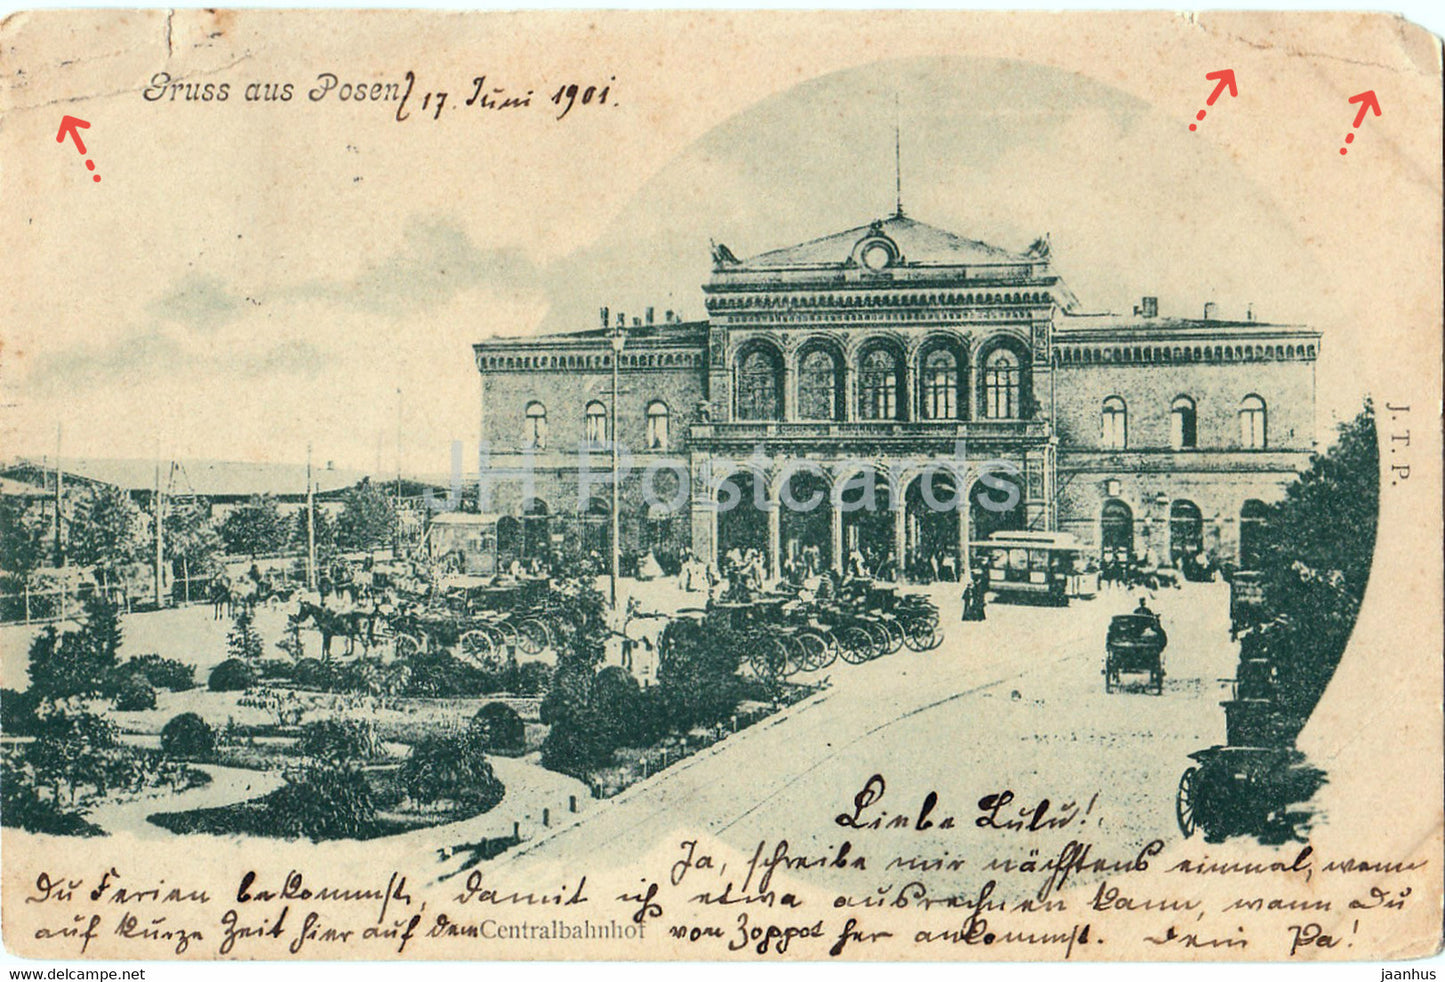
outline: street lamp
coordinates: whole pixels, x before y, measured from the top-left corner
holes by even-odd
[[[619,361],[625,342],[624,317],[619,315],[616,325],[609,338],[612,354],[611,444],[611,472],[610,547],[610,600],[613,610],[617,608],[618,598],[617,594],[620,563],[620,551],[619,534],[620,527],[618,423],[619,407]]]

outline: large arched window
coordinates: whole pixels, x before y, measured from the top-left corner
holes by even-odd
[[[664,450],[668,448],[669,440],[669,409],[664,402],[658,400],[650,403],[647,408],[646,425],[646,450]]]
[[[541,403],[533,401],[527,405],[525,411],[522,444],[524,448],[545,449],[547,433],[547,418],[545,406]]]
[[[800,363],[798,381],[798,412],[800,418],[811,420],[833,420],[838,418],[840,373],[836,357],[827,350],[815,348],[804,354]]]
[[[744,420],[774,420],[779,418],[781,406],[780,391],[780,368],[776,355],[768,350],[759,348],[744,355],[739,363],[737,373],[737,402],[738,418]]]
[[[1185,396],[1179,396],[1172,402],[1170,418],[1170,447],[1175,450],[1197,448],[1197,439],[1196,408],[1193,400]]]
[[[602,446],[606,441],[606,410],[602,403],[593,400],[586,405],[584,419],[584,441],[591,446]]]
[[[923,362],[921,412],[924,419],[958,419],[959,395],[959,367],[957,358],[951,350],[937,349],[927,354]]]
[[[859,405],[859,418],[866,420],[889,420],[899,418],[900,398],[900,361],[892,351],[882,347],[871,349],[863,355],[860,365],[858,389]]]
[[[991,353],[985,362],[984,379],[985,401],[984,410],[986,418],[997,419],[1010,419],[1019,417],[1020,401],[1020,369],[1018,357],[1008,348],[1000,348]]]
[[[1264,557],[1267,540],[1270,509],[1263,501],[1256,499],[1247,499],[1242,506],[1240,515],[1239,536],[1239,555],[1240,567],[1245,570],[1258,570]]]
[[[1104,400],[1101,412],[1101,446],[1107,449],[1125,449],[1127,445],[1127,408],[1121,397],[1111,396]]]
[[[1261,449],[1267,446],[1267,413],[1264,401],[1256,395],[1248,395],[1242,402],[1239,414],[1242,447],[1246,449]]]

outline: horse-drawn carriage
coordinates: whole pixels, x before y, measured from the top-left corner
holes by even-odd
[[[1134,613],[1115,616],[1110,623],[1106,640],[1106,659],[1103,671],[1106,691],[1111,693],[1121,686],[1123,674],[1148,674],[1150,686],[1156,695],[1161,693],[1164,675],[1163,652],[1167,644],[1167,636],[1156,613],[1137,609]]]
[[[859,580],[846,586],[836,597],[820,599],[804,592],[761,594],[713,603],[706,611],[694,612],[689,624],[676,628],[680,631],[703,629],[713,617],[722,628],[742,635],[746,661],[755,676],[771,680],[787,678],[801,671],[817,671],[832,665],[839,657],[854,665],[907,648],[914,651],[930,651],[942,643],[937,608],[922,594],[899,595],[895,588]]]

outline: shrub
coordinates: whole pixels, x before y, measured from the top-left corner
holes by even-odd
[[[166,723],[161,734],[161,749],[167,756],[205,759],[214,753],[216,745],[216,734],[214,729],[195,713],[187,712],[174,717]]]
[[[326,688],[332,674],[328,666],[318,659],[314,658],[302,658],[297,661],[291,673],[291,678],[295,684],[306,687],[322,689]]]
[[[150,681],[144,675],[137,673],[126,676],[116,688],[113,705],[117,711],[142,711],[156,708],[156,692]]]
[[[314,841],[361,837],[371,832],[375,824],[376,809],[373,791],[364,774],[354,766],[329,764],[309,767],[294,780],[265,798],[270,827],[285,837],[308,837]]]
[[[233,657],[218,664],[209,675],[208,688],[212,691],[243,691],[255,686],[258,677],[256,670],[246,662]]]
[[[291,661],[286,659],[265,659],[258,665],[260,677],[264,679],[289,680],[293,678],[297,665]]]
[[[131,658],[120,667],[120,671],[126,675],[139,674],[146,678],[153,687],[177,692],[190,690],[195,687],[194,668],[178,660],[163,658],[156,654],[150,653]]]
[[[370,720],[358,719],[321,719],[304,725],[296,745],[298,752],[306,756],[333,762],[364,761],[381,755],[381,748],[374,724]]]
[[[429,804],[445,800],[455,802],[458,807],[476,814],[489,810],[502,800],[505,790],[502,782],[496,778],[479,742],[468,736],[427,736],[416,745],[399,770],[398,780],[408,795],[416,801]]]
[[[494,750],[517,751],[525,749],[525,726],[519,714],[505,703],[493,702],[482,706],[473,717],[469,725],[469,736],[484,748]]]

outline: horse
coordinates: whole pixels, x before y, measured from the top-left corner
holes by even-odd
[[[210,599],[213,605],[213,621],[231,617],[234,609],[234,599],[230,582],[223,576],[218,576],[212,580],[210,588]]]
[[[338,612],[304,599],[298,599],[298,611],[289,618],[290,625],[298,629],[309,620],[321,634],[323,659],[330,659],[332,637],[341,636],[347,639],[347,656],[354,654],[356,642],[360,639],[365,649],[369,645],[370,623],[374,615],[356,612]],[[368,622],[367,630],[362,630],[360,624],[363,619]]]

